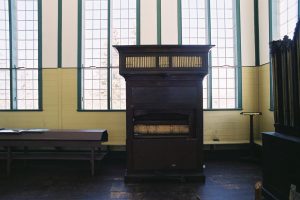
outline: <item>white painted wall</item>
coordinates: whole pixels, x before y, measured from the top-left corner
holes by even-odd
[[[42,60],[42,67],[45,68],[56,68],[57,66],[57,56],[58,26],[58,6],[57,1],[53,0],[47,0],[42,2]]]
[[[240,9],[241,29],[241,42],[242,62],[242,66],[255,66],[255,44],[254,23],[254,0],[241,0],[240,3]]]
[[[140,41],[142,45],[149,44],[157,44],[157,1],[155,0],[140,0]]]
[[[77,52],[78,44],[77,46],[78,40],[77,36],[78,28],[78,0],[63,0],[62,3],[62,67],[77,67]]]
[[[259,28],[260,46],[260,65],[262,65],[268,63],[269,63],[269,9],[268,0],[259,0]]]
[[[178,16],[177,5],[177,1],[171,0],[161,0],[161,43],[164,44],[178,44]]]

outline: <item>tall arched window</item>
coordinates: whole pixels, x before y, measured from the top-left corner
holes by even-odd
[[[41,109],[41,62],[41,30],[40,26],[41,22],[41,0],[33,0],[29,1],[23,0],[0,0],[0,109],[9,110],[36,110]]]
[[[5,0],[1,0],[0,3],[0,109],[10,109],[10,93],[11,95],[10,88],[10,52],[9,25],[9,7],[8,0],[4,1]]]
[[[299,15],[298,10],[298,1],[300,0],[277,0],[271,2],[271,13],[272,20],[271,18],[272,24],[272,40],[276,40],[281,39],[286,35],[288,35],[292,39],[293,35],[298,18]]]
[[[229,109],[241,107],[239,100],[240,92],[239,86],[240,87],[239,81],[241,74],[241,67],[239,55],[239,43],[238,38],[239,32],[238,17],[238,0],[181,0],[181,12],[182,28],[182,44],[210,44],[217,45],[212,49],[211,56],[211,67],[209,71],[209,75],[204,80],[203,84],[204,88],[204,92],[203,107],[209,109]]]
[[[125,109],[126,104],[125,83],[124,79],[119,75],[118,68],[118,54],[112,46],[115,45],[123,45],[136,44],[136,0],[81,0],[79,8],[80,12],[79,20],[81,25],[80,30],[80,50],[81,58],[79,62],[80,89],[79,93],[80,97],[79,109],[86,110],[116,110]]]

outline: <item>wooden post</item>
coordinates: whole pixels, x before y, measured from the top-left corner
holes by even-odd
[[[11,147],[7,147],[7,176],[11,175],[10,174],[11,168],[11,158],[12,160],[11,155]]]
[[[91,165],[91,175],[94,176],[94,174],[95,168],[94,170],[95,166],[94,168],[95,160],[95,150],[93,146],[91,149],[91,161],[90,159]]]

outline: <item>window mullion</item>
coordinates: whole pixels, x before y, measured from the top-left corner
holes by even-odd
[[[237,63],[236,70],[236,102],[237,108],[242,108],[242,69],[241,50],[241,31],[240,12],[240,0],[236,0],[235,6],[236,6],[235,10],[236,28],[236,32],[235,30],[236,35],[236,39],[237,43],[236,48],[237,55],[236,56],[236,65]]]
[[[108,13],[107,11],[108,16],[106,17],[108,17],[107,21],[108,25],[108,30],[107,28],[108,33],[107,38],[108,38],[107,45],[107,105],[108,110],[111,110],[112,108],[112,100],[111,93],[112,95],[111,78],[112,80],[111,73],[112,68],[111,63],[111,46],[110,48],[111,40],[111,32],[110,34],[111,26],[111,9],[112,11],[111,4],[111,0],[108,0],[108,9],[107,7]]]
[[[157,44],[160,45],[161,45],[161,0],[158,0],[156,1],[157,5]]]
[[[42,0],[38,0],[38,109],[42,110],[41,109],[43,108],[42,97],[42,91],[43,93],[42,86]]]
[[[9,36],[10,52],[10,87],[11,93],[10,91],[11,98],[10,96],[11,104],[10,109],[14,110],[17,109],[17,79],[16,66],[17,58],[16,33],[16,4],[15,0],[10,0],[9,3],[9,24],[10,24],[9,28],[9,32],[10,38]]]
[[[298,18],[300,18],[300,0],[298,0]]]
[[[140,45],[140,14],[141,16],[140,11],[140,0],[136,0],[136,44],[139,45]],[[179,1],[181,0],[177,0]]]
[[[82,73],[83,69],[82,62],[83,64],[82,57],[83,51],[82,44],[83,46],[82,37],[83,39],[82,34],[82,15],[83,7],[82,0],[78,0],[78,40],[77,59],[77,99],[77,109],[80,110],[83,108],[83,100],[82,91],[84,87],[83,86]]]
[[[207,81],[208,79],[207,88],[207,109],[212,109],[212,55],[210,51],[209,55],[208,64],[208,70]],[[208,0],[206,1],[207,5],[207,36],[208,44],[211,44],[211,17],[210,4],[210,0]]]
[[[177,25],[178,23],[178,45],[182,45],[182,7],[181,2],[182,4],[181,0],[177,0],[177,15],[178,19],[176,20],[178,20]],[[140,10],[140,7],[136,8]],[[139,44],[141,43],[136,43]],[[141,0],[137,0],[139,1]]]

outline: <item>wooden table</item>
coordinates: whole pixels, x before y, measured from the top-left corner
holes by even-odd
[[[17,130],[5,129],[0,131],[0,147],[4,147],[6,150],[6,154],[5,158],[7,162],[7,173],[9,176],[11,169],[11,164],[12,160],[22,159],[23,160],[39,159],[41,160],[45,159],[62,160],[90,160],[91,166],[91,171],[92,177],[94,174],[94,166],[95,160],[99,160],[103,158],[103,154],[97,157],[95,155],[95,150],[101,148],[101,143],[108,140],[108,135],[106,130],[97,129],[95,130],[61,130],[37,129]],[[79,149],[80,148],[88,148],[91,152],[87,154],[81,153],[75,153],[51,152],[30,152],[28,149],[34,147],[58,147],[65,148],[70,147]],[[12,150],[16,147],[24,147],[24,152],[19,152]]]
[[[253,127],[254,129],[253,122],[253,116],[262,115],[262,113],[260,112],[242,112],[239,114],[243,115],[247,115],[251,118],[250,119],[249,129],[250,127],[249,135],[250,133],[249,137],[249,141],[250,143],[252,149],[254,145],[254,131]]]

